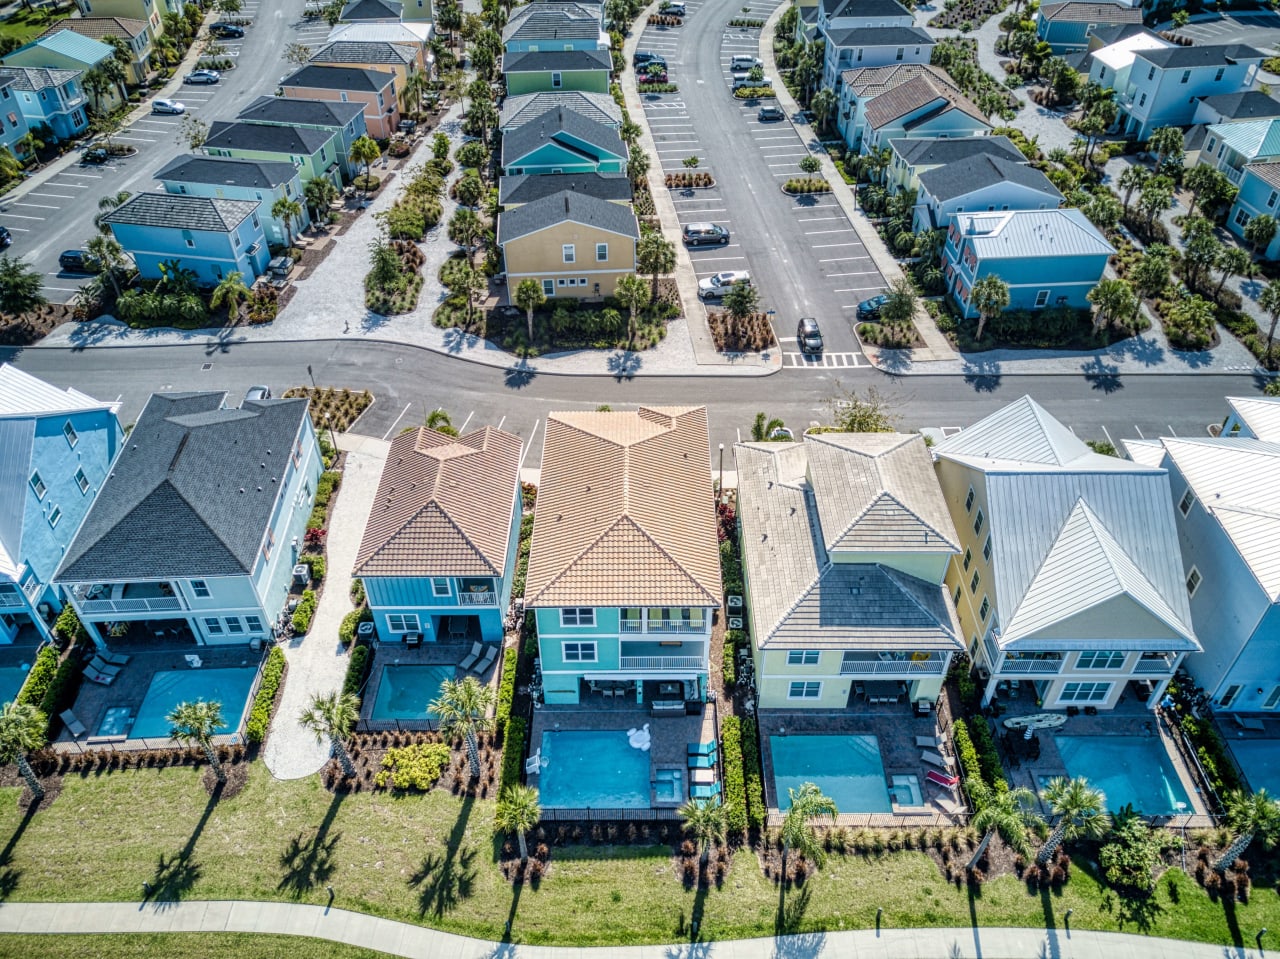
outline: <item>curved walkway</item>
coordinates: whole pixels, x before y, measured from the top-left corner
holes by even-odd
[[[802,934],[777,938],[648,946],[621,946],[584,948],[525,946],[474,939],[340,909],[292,903],[237,901],[191,901],[128,903],[0,903],[0,934],[237,932],[305,936],[358,946],[398,956],[426,959],[682,959],[815,959],[819,957],[894,959],[971,959],[1050,959],[1169,959],[1256,959],[1262,951],[1107,932],[998,928],[885,929]]]

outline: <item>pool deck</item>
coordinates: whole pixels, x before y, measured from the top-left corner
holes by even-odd
[[[496,687],[500,677],[501,667],[506,643],[499,651],[491,664],[483,674],[463,670],[458,666],[470,652],[472,641],[478,641],[478,634],[464,643],[434,642],[411,648],[402,643],[376,643],[374,659],[363,696],[359,729],[364,731],[395,730],[434,730],[434,724],[424,712],[420,720],[395,719],[377,720],[371,717],[382,679],[382,668],[389,665],[410,666],[454,666],[453,679],[460,680],[467,675],[478,676],[482,683]],[[432,690],[425,696],[424,703],[436,698],[438,691]]]
[[[1228,746],[1236,766],[1254,791],[1264,787],[1273,795],[1280,793],[1280,788],[1274,788],[1255,774],[1254,779],[1250,778],[1250,759],[1238,754],[1235,748],[1239,743],[1268,743],[1275,756],[1280,756],[1280,716],[1266,713],[1243,714],[1241,718],[1252,724],[1260,723],[1262,728],[1245,729],[1233,717],[1232,713],[1219,713],[1214,715],[1214,722],[1220,734]]]

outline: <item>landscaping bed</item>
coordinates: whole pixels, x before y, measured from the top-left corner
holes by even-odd
[[[974,341],[977,319],[962,319],[947,302],[925,301],[926,307],[934,316],[938,328],[959,352],[972,353],[1000,349],[1019,350],[1023,349],[1085,351],[1101,349],[1130,338],[1150,326],[1144,318],[1139,317],[1135,326],[1105,328],[1095,332],[1088,310],[1051,307],[1040,310],[1010,310],[987,323],[982,340]]]
[[[776,93],[772,87],[763,86],[759,87],[739,88],[734,91],[734,97],[741,100],[764,99],[771,99],[776,97]]]
[[[756,313],[736,321],[727,311],[708,312],[707,320],[717,351],[731,353],[760,352],[773,347],[778,343],[766,313]]]
[[[0,345],[9,346],[23,346],[33,344],[46,336],[61,324],[75,320],[82,321],[96,318],[97,314],[78,315],[76,308],[70,305],[49,303],[15,317],[4,316],[5,322],[0,328]]]
[[[416,308],[424,280],[420,269],[426,257],[415,244],[407,240],[393,240],[390,245],[398,259],[398,267],[393,276],[380,277],[374,269],[365,277],[365,307],[373,312],[383,315],[396,315],[409,312]]]
[[[310,400],[309,410],[313,425],[318,431],[330,428],[337,432],[345,432],[373,402],[374,396],[368,391],[353,391],[346,388],[295,386],[283,393],[283,398],[305,397]]]
[[[496,797],[501,761],[501,751],[493,734],[478,735],[482,770],[478,779],[473,780],[463,739],[447,741],[437,732],[403,732],[391,730],[380,732],[356,732],[348,742],[347,749],[356,771],[356,777],[346,778],[337,759],[331,760],[320,773],[325,788],[335,792],[388,791],[400,794],[442,790],[453,795],[484,799]],[[411,775],[402,780],[403,786],[396,785],[393,775],[397,766],[407,767],[416,761],[423,761],[422,775]],[[442,747],[443,763],[427,751],[430,746]],[[424,696],[434,698],[434,691],[424,691]],[[406,785],[412,779],[415,785]]]
[[[709,172],[674,172],[664,174],[665,186],[671,189],[708,188],[715,186],[715,180]]]
[[[782,187],[783,192],[790,195],[822,194],[831,192],[830,183],[823,178],[800,178],[788,179]]]

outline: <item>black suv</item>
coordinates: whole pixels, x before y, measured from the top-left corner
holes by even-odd
[[[12,243],[12,237],[10,232],[6,227],[0,226],[0,248],[8,248]]]
[[[216,22],[209,27],[210,33],[220,38],[229,39],[238,39],[245,37],[245,31],[243,27],[233,24],[221,22]]]
[[[797,340],[802,353],[811,354],[821,353],[823,349],[823,339],[818,322],[815,317],[804,317],[799,320],[797,331]]]
[[[878,321],[882,310],[888,299],[888,295],[880,294],[858,304],[856,309],[857,319],[861,321]]]
[[[660,64],[663,69],[666,69],[667,65],[664,57],[656,52],[650,51],[637,51],[634,56],[633,64],[637,70],[647,64],[653,63]]]
[[[59,259],[59,264],[62,271],[74,273],[95,273],[98,268],[98,261],[89,254],[82,250],[68,250],[61,253]]]

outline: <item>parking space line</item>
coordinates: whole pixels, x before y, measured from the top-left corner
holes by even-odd
[[[27,194],[29,196],[36,196],[50,198],[55,198],[74,199],[74,195],[53,194],[33,191]]]
[[[60,206],[27,203],[23,202],[14,202],[14,206],[37,208],[53,210],[61,210]]]
[[[699,257],[697,262],[701,263],[710,262],[732,260],[745,260],[746,256],[727,256],[723,257]]]
[[[870,259],[870,255],[868,254],[862,255],[846,256],[823,259],[818,260],[819,263],[830,262],[845,262],[853,260]],[[845,244],[837,244],[841,246]],[[840,274],[832,274],[836,276]]]
[[[0,211],[0,215],[29,220],[45,221],[47,217],[24,215],[17,214],[6,211]]]
[[[801,218],[796,221],[800,223],[835,220],[841,219],[841,216],[823,216],[821,217]]]
[[[30,228],[22,228],[14,226],[6,227],[12,232],[30,232]]]
[[[820,249],[853,246],[861,246],[861,244],[855,241],[854,242],[814,245],[812,249]]]
[[[82,178],[101,179],[103,175],[87,174],[67,172],[60,175],[65,176]]]
[[[158,141],[152,138],[126,136],[117,134],[114,138],[120,140],[132,141],[150,143],[154,143]]]
[[[805,231],[805,235],[821,235],[845,232],[854,232],[854,228],[849,227],[847,228],[842,228],[825,230]]]
[[[683,213],[678,213],[677,216],[701,217],[703,214],[725,212],[725,207],[709,208],[691,211],[686,211]],[[727,223],[732,221],[726,219],[716,218],[721,222]],[[695,218],[694,222],[698,222]]]

